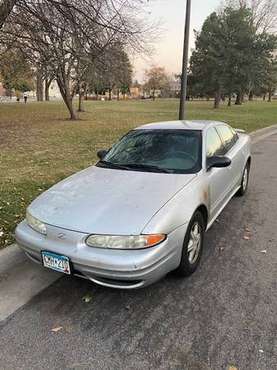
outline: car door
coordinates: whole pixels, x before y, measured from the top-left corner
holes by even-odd
[[[223,168],[215,168],[207,169],[206,175],[207,177],[209,193],[210,209],[210,219],[212,219],[219,213],[221,209],[227,201],[228,195],[229,186],[232,176],[230,171],[228,167]],[[218,133],[214,127],[212,127],[207,130],[206,137],[206,160],[211,157],[214,156],[224,155],[225,148],[221,139]]]
[[[216,129],[223,142],[225,150],[224,151],[224,155],[231,159],[232,164],[228,168],[232,175],[230,181],[228,193],[231,195],[241,182],[241,178],[244,164],[244,156],[242,152],[241,148],[239,144],[239,139],[238,135],[231,127],[227,125],[222,124],[216,126]]]

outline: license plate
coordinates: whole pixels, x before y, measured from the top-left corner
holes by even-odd
[[[50,252],[44,251],[42,251],[42,256],[43,266],[50,269],[67,274],[71,274],[70,267],[70,261],[68,257]]]

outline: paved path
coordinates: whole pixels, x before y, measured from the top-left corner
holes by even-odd
[[[21,251],[17,245],[13,245],[1,251],[0,258],[0,321],[6,319],[9,315],[28,302],[34,296],[54,282],[54,281],[61,276],[59,274],[42,268],[28,259],[26,257],[22,250]]]
[[[242,370],[272,370],[277,368],[277,321],[276,317],[277,297],[276,293],[277,239],[276,214],[277,210],[277,133],[254,145],[253,152],[253,163],[249,193],[245,198],[234,198],[208,233],[201,267],[191,278],[181,281],[170,275],[157,284],[142,290],[129,292],[113,290],[97,287],[85,281],[72,278],[62,278],[35,297],[26,305],[0,324],[0,368],[5,370],[22,369],[182,369],[190,370],[227,369],[231,364]],[[88,293],[93,297],[90,303],[84,303],[81,298]],[[63,328],[55,333],[50,330],[58,327]]]

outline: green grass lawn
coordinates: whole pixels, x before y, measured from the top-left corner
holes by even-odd
[[[178,100],[160,100],[156,101],[96,102],[85,102],[86,113],[82,113],[79,121],[71,122],[66,119],[67,113],[62,102],[18,104],[0,104],[0,248],[12,243],[15,225],[24,218],[26,206],[39,194],[56,182],[69,175],[94,163],[96,159],[96,150],[107,148],[118,138],[128,130],[142,123],[177,119],[178,105]],[[227,107],[222,105],[219,110],[214,110],[211,102],[193,102],[188,104],[188,119],[200,119],[223,120],[238,128],[242,128],[251,131],[277,123],[277,100],[271,103],[263,102],[250,102],[240,106]]]

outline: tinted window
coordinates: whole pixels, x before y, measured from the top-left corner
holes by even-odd
[[[220,125],[222,126],[217,126],[217,128],[216,128],[220,135],[223,141],[225,148],[226,148],[226,152],[230,150],[236,142],[237,140],[237,134],[229,127],[225,125]]]
[[[197,172],[201,169],[202,149],[202,136],[200,131],[192,130],[134,130],[129,133],[113,146],[104,159],[104,165],[110,164],[114,165],[129,166],[141,170],[138,165],[148,166],[151,171],[151,166],[170,171],[173,173],[193,173]]]
[[[217,132],[214,128],[210,128],[207,133],[206,144],[206,154],[208,158],[217,155],[223,155],[224,153],[224,149],[222,141],[219,136]]]

